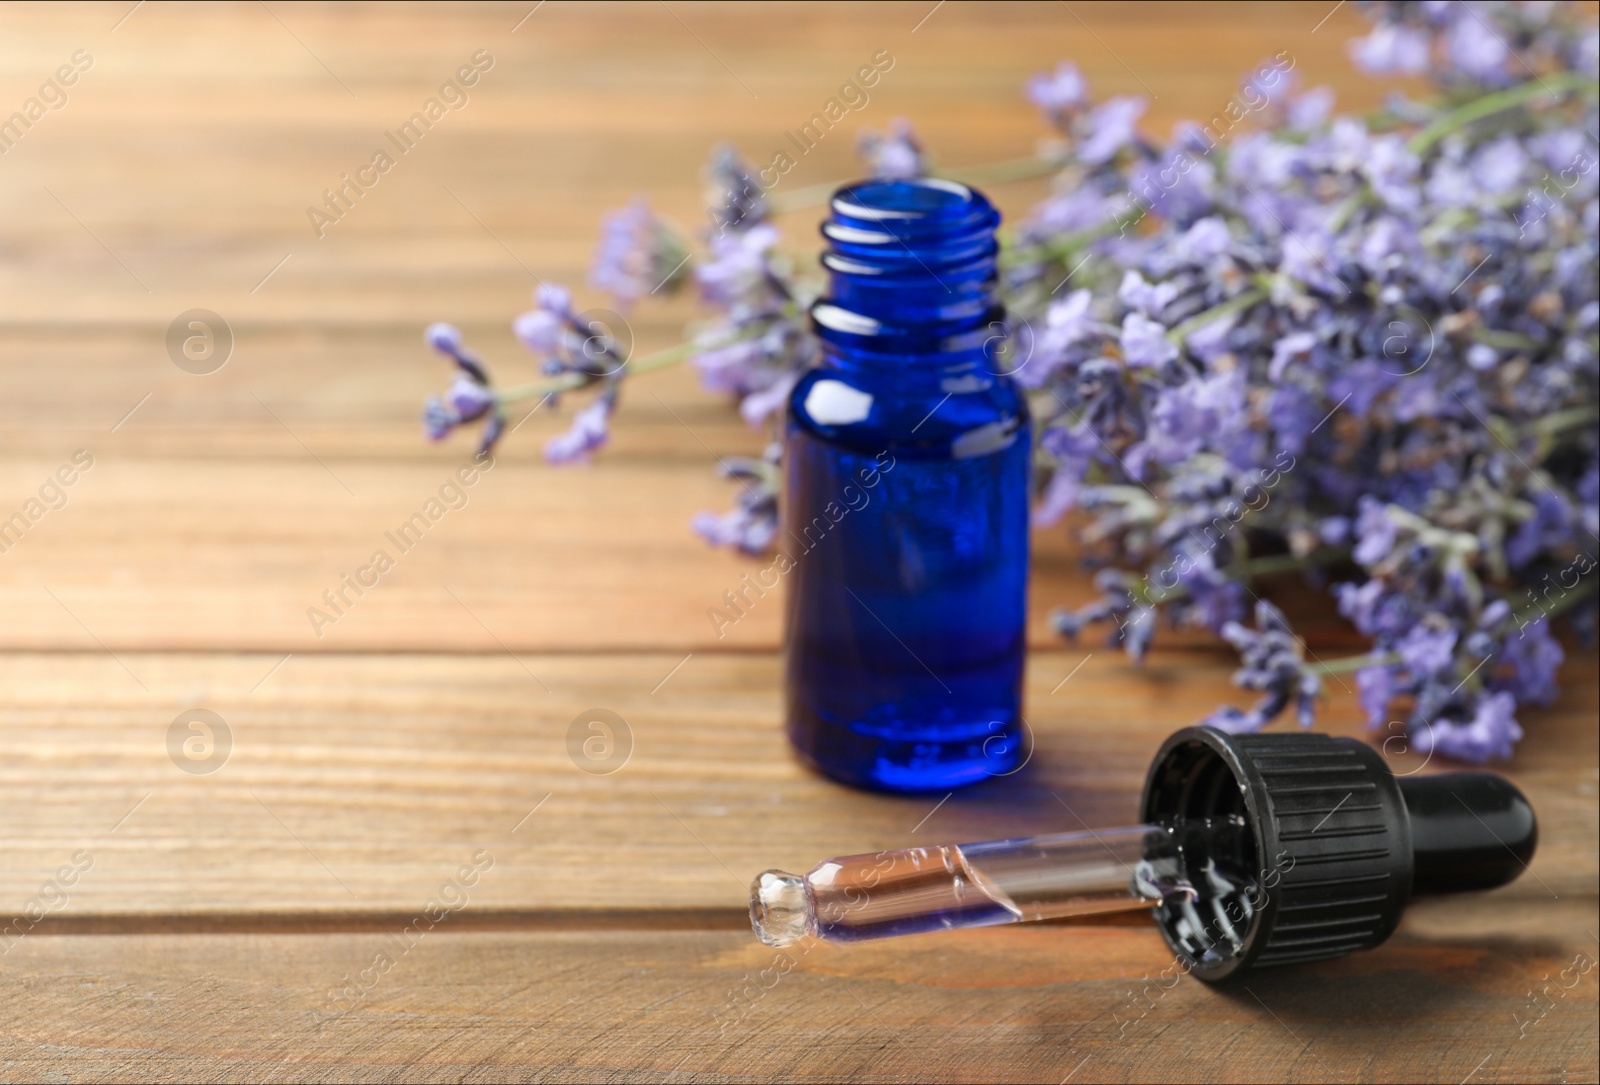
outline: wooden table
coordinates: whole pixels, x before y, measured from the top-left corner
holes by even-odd
[[[851,133],[908,114],[945,167],[1025,156],[1043,130],[1018,93],[1025,76],[1073,56],[1102,93],[1151,93],[1150,131],[1225,103],[1237,73],[1282,50],[1358,109],[1381,93],[1350,75],[1341,46],[1361,20],[1345,6],[890,5],[872,8],[668,5],[599,9],[533,4],[457,8],[137,5],[0,10],[0,115],[12,111],[81,50],[93,64],[1,158],[0,515],[10,516],[80,449],[93,463],[0,559],[0,915],[0,1076],[8,1079],[493,1080],[1596,1080],[1596,973],[1558,991],[1560,969],[1597,950],[1596,671],[1593,653],[1574,649],[1556,708],[1531,714],[1511,773],[1540,809],[1544,836],[1530,875],[1490,895],[1418,904],[1382,950],[1217,991],[1191,981],[1142,997],[1167,956],[1144,921],[1054,924],[812,951],[781,979],[745,924],[745,881],[764,867],[803,869],[826,854],[1128,821],[1146,760],[1162,736],[1229,699],[1230,656],[1204,640],[1166,638],[1142,670],[1109,648],[1061,644],[1046,628],[1047,609],[1090,593],[1059,533],[1040,536],[1028,700],[1038,751],[1026,774],[942,801],[849,793],[797,769],[778,731],[777,598],[767,598],[720,640],[705,614],[750,566],[693,538],[690,515],[728,502],[706,450],[752,451],[760,441],[685,371],[662,371],[631,386],[614,445],[590,468],[547,468],[538,449],[571,408],[534,415],[458,508],[318,637],[305,614],[448,480],[468,448],[422,444],[415,416],[447,373],[419,340],[428,319],[458,321],[508,382],[533,376],[507,329],[536,278],[581,285],[599,214],[642,190],[686,228],[697,228],[700,163],[720,137],[764,159],[873,53],[896,58],[869,103],[782,181],[785,195],[852,175]],[[319,239],[306,213],[479,51],[494,62],[477,87]],[[211,375],[185,373],[168,356],[168,326],[192,308],[219,313],[232,333],[232,357]],[[632,757],[609,776],[582,771],[567,744],[570,723],[595,708],[626,720]],[[641,306],[631,317],[642,350],[672,345],[694,311],[688,300]],[[197,708],[222,718],[214,749],[168,750],[174,719]],[[1361,733],[1353,695],[1336,684],[1323,718],[1331,731]],[[786,215],[789,245],[809,259],[816,209]],[[993,189],[1011,216],[1043,193],[1035,181]],[[1326,618],[1309,625],[1333,651],[1350,636]]]

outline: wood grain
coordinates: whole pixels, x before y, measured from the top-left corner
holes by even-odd
[[[1081,554],[1059,529],[1036,535],[1028,711],[1036,751],[1025,771],[943,800],[848,793],[797,768],[779,731],[779,594],[718,636],[706,614],[751,566],[692,537],[688,518],[729,502],[712,454],[752,453],[764,440],[682,368],[642,377],[627,390],[614,444],[588,469],[548,468],[538,452],[579,401],[542,409],[505,441],[493,471],[318,636],[306,614],[448,480],[469,446],[422,443],[417,410],[448,378],[419,335],[434,318],[460,323],[506,385],[535,378],[508,325],[538,281],[564,282],[594,305],[584,279],[601,215],[641,192],[689,235],[700,231],[701,164],[723,138],[759,162],[877,50],[896,58],[869,103],[782,180],[781,198],[854,175],[855,135],[908,115],[938,164],[957,167],[1028,156],[1046,131],[1019,93],[1026,77],[1070,56],[1101,94],[1147,94],[1151,135],[1225,104],[1243,71],[1287,50],[1307,85],[1330,83],[1347,109],[1372,107],[1387,88],[1352,74],[1341,44],[1361,22],[1349,4],[1041,4],[173,5],[128,3],[0,10],[0,117],[80,48],[95,64],[0,163],[0,521],[82,448],[95,462],[0,562],[0,933],[0,996],[0,1078],[30,1080],[1446,1080],[1595,1080],[1596,973],[1541,1008],[1529,998],[1595,942],[1600,846],[1596,657],[1574,645],[1555,707],[1530,713],[1511,773],[1541,813],[1542,841],[1528,877],[1490,895],[1418,904],[1382,950],[1217,991],[1192,982],[1138,996],[1169,960],[1141,917],[934,936],[806,955],[780,983],[743,993],[775,960],[745,930],[744,881],[767,866],[803,869],[828,854],[1127,821],[1151,750],[1166,733],[1243,694],[1229,685],[1232,656],[1194,633],[1164,631],[1142,670],[1098,641],[1064,646],[1048,628],[1048,610],[1091,598]],[[478,49],[496,59],[471,96],[319,239],[305,213]],[[494,859],[464,905],[341,1018],[318,1021],[347,974],[358,973],[478,854]],[[175,316],[198,306],[220,313],[235,337],[228,364],[205,377],[178,370],[164,341]],[[634,746],[623,768],[595,776],[568,749],[571,722],[596,707],[622,715]],[[200,707],[223,717],[233,746],[220,770],[193,775],[167,746],[174,717]],[[1321,655],[1354,643],[1336,614],[1292,583],[1265,584]],[[627,314],[640,354],[675,345],[699,309],[681,296]],[[817,251],[815,202],[779,216],[786,248],[803,267]],[[1332,681],[1322,722],[1337,734],[1365,734],[1349,683]],[[1048,190],[1036,180],[989,188],[1011,223]],[[1390,747],[1400,772],[1421,760]],[[88,862],[65,889],[60,868]]]
[[[931,935],[845,951],[819,946],[789,965],[741,934],[712,932],[437,932],[400,954],[389,927],[344,934],[30,937],[9,955],[0,1004],[9,1026],[7,1076],[38,1079],[64,1064],[95,1080],[422,1081],[719,1081],[780,1080],[933,1081],[1445,1081],[1532,1082],[1594,1078],[1597,972],[1583,976],[1539,1017],[1527,1011],[1525,991],[1594,950],[1591,900],[1552,907],[1536,929],[1502,908],[1469,909],[1474,929],[1467,937],[1423,908],[1380,950],[1303,970],[1259,972],[1244,987],[1220,989],[1159,976],[1171,959],[1147,928],[1050,926]],[[393,966],[359,997],[338,995],[384,952],[397,954]]]
[[[10,691],[0,722],[4,894],[0,908],[19,909],[53,870],[82,848],[95,860],[59,921],[121,914],[135,917],[389,913],[416,906],[477,847],[503,858],[479,903],[497,911],[535,913],[556,909],[710,909],[741,914],[748,880],[769,866],[804,870],[831,854],[1131,823],[1150,754],[1168,734],[1219,704],[1238,700],[1224,665],[1191,652],[1159,652],[1136,674],[1117,652],[1034,653],[1026,709],[1035,752],[1023,772],[951,796],[891,797],[847,792],[803,770],[788,756],[781,731],[778,662],[770,653],[550,655],[343,655],[273,655],[98,653],[0,655],[0,687]],[[1597,687],[1592,664],[1572,674],[1557,711],[1524,716],[1529,734],[1510,773],[1539,810],[1543,830],[1532,872],[1499,895],[1529,903],[1594,892],[1597,876],[1595,787]],[[167,749],[167,728],[180,712],[198,706],[220,713],[233,734],[230,759],[210,775],[188,775]],[[608,776],[568,750],[571,721],[594,707],[616,712],[631,732],[632,758]],[[1321,726],[1350,735],[1364,733],[1349,698],[1332,704]],[[1395,771],[1417,771],[1423,760],[1391,746]]]

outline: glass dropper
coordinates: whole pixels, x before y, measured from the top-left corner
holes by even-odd
[[[1147,823],[1133,827],[881,852],[827,860],[802,877],[774,870],[760,874],[751,886],[751,920],[757,936],[774,947],[810,940],[842,942],[930,931],[1139,910],[1146,911],[1187,972],[1206,982],[1223,982],[1252,968],[1328,960],[1380,945],[1392,934],[1412,896],[1493,889],[1516,880],[1535,856],[1539,823],[1525,796],[1505,778],[1477,771],[1395,777],[1379,753],[1359,740],[1309,733],[1235,735],[1200,726],[1170,736],[1153,759],[1140,806]]]
[[[750,913],[755,934],[770,946],[786,946],[809,939],[844,942],[916,933],[1154,908],[1162,903],[1185,908],[1203,896],[1238,896],[1251,868],[1249,833],[1243,817],[1226,816],[964,844],[929,846],[834,858],[820,863],[803,877],[777,870],[764,871],[751,885]]]

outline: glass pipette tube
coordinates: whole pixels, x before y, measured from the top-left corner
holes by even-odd
[[[1247,832],[1243,818],[1222,817],[974,843],[913,848],[834,858],[820,863],[803,877],[777,870],[764,871],[752,882],[750,912],[754,931],[767,945],[786,946],[808,939],[843,942],[924,932],[1155,908],[1164,903],[1183,906],[1224,886],[1236,892],[1249,865]]]

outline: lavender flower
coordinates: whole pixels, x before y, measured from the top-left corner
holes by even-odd
[[[1571,4],[1426,3],[1363,6],[1376,25],[1351,47],[1356,64],[1378,75],[1428,75],[1438,90],[1434,102],[1392,95],[1376,119],[1332,116],[1332,94],[1255,74],[1245,95],[1260,106],[1243,132],[1224,114],[1179,126],[1165,147],[1140,136],[1141,99],[1097,100],[1070,63],[1029,81],[1026,94],[1062,137],[1040,154],[1060,171],[1050,194],[1019,222],[1004,261],[1003,293],[1012,318],[1036,330],[1033,353],[1015,376],[1031,400],[1041,466],[1037,518],[1047,524],[1071,510],[1099,596],[1053,621],[1069,637],[1098,622],[1136,660],[1152,646],[1159,618],[1219,631],[1244,657],[1234,681],[1263,695],[1251,709],[1220,708],[1209,723],[1254,731],[1291,706],[1309,723],[1325,669],[1353,670],[1361,707],[1374,727],[1400,716],[1418,749],[1467,760],[1507,756],[1521,734],[1517,709],[1553,697],[1562,653],[1550,623],[1567,614],[1582,632],[1595,629],[1595,540],[1600,538],[1600,342],[1600,176],[1591,134],[1600,124],[1593,91],[1600,36],[1587,9]],[[751,425],[768,424],[820,349],[805,316],[818,288],[782,255],[766,197],[737,153],[721,147],[709,166],[707,254],[691,266],[709,315],[686,348],[709,390],[736,398]],[[600,385],[598,396],[550,446],[554,460],[582,459],[604,443],[626,368],[627,346],[587,325],[563,290],[548,288],[514,327],[562,389]],[[1355,659],[1308,666],[1281,612],[1258,603],[1253,631],[1240,624],[1257,573],[1300,568],[1371,644]],[[607,219],[593,279],[625,305],[647,297],[668,272],[669,236],[641,202]],[[757,553],[777,540],[777,445],[758,460],[729,461],[740,490],[732,512],[699,516],[694,527],[712,543]],[[496,390],[453,328],[434,326],[427,341],[456,362],[458,381],[423,414],[431,438],[480,417],[489,443],[504,429],[503,403],[527,390]],[[861,145],[874,177],[921,176],[928,162],[907,125]]]
[[[443,399],[432,397],[426,402],[422,418],[425,437],[433,441],[444,440],[456,427],[490,416],[481,434],[477,452],[484,453],[492,449],[503,428],[503,417],[499,399],[493,389],[487,368],[465,348],[460,329],[445,323],[434,323],[426,329],[424,337],[429,346],[450,358],[460,372]]]
[[[1148,147],[1126,127],[1131,107],[1097,115],[1106,142],[1085,148],[1091,99],[1070,79],[1039,78],[1029,94],[1079,145],[1063,172],[1064,188],[1023,225],[1026,243],[1046,248],[1070,236],[1096,256],[1072,280],[1084,296],[1041,304],[1037,357],[1020,378],[1041,395],[1041,450],[1053,467],[1040,509],[1052,515],[1073,506],[1089,515],[1083,534],[1097,560],[1148,567],[1143,579],[1118,569],[1116,583],[1162,585],[1121,600],[1114,594],[1057,621],[1071,634],[1093,619],[1124,625],[1139,599],[1151,598],[1177,621],[1215,626],[1239,606],[1240,555],[1276,545],[1309,562],[1355,560],[1366,579],[1334,585],[1341,609],[1374,644],[1357,678],[1364,710],[1375,724],[1408,700],[1407,727],[1440,735],[1439,749],[1464,758],[1498,755],[1515,735],[1501,692],[1525,702],[1552,687],[1559,646],[1502,600],[1551,564],[1572,565],[1600,483],[1594,415],[1596,209],[1594,157],[1578,147],[1595,108],[1579,94],[1457,121],[1450,105],[1395,107],[1411,128],[1378,133],[1356,118],[1329,119],[1325,92],[1262,113],[1274,128],[1235,137],[1224,156],[1211,148],[1216,134],[1180,125],[1175,145],[1225,168],[1172,184],[1174,151]],[[1454,95],[1479,95],[1527,77],[1501,48],[1516,41],[1545,76],[1582,55],[1591,33],[1571,6],[1377,6],[1380,24],[1354,51],[1363,66],[1389,74],[1435,70]],[[1257,618],[1265,633],[1222,624],[1248,659],[1239,680],[1269,693],[1252,711],[1222,710],[1213,723],[1256,728],[1292,701],[1310,713],[1285,629]],[[1247,521],[1252,548],[1235,551],[1230,533],[1208,529],[1231,473],[1271,493]],[[1012,286],[1026,311],[1031,289],[1047,296],[1071,267],[1069,257],[1025,264]],[[1131,483],[1153,500],[1155,513],[1130,516],[1131,504],[1098,499]],[[1553,161],[1566,162],[1561,198],[1533,188]],[[1135,213],[1109,213],[1119,184],[1136,197]],[[1095,218],[1117,236],[1094,241]],[[1534,438],[1556,425],[1553,445]]]
[[[609,437],[609,422],[615,402],[609,397],[603,397],[575,412],[570,429],[546,442],[545,456],[551,463],[566,464],[584,461],[595,451],[604,445]]]
[[[1091,112],[1086,119],[1081,141],[1075,152],[1080,161],[1093,165],[1107,162],[1136,139],[1136,124],[1147,108],[1148,103],[1140,97],[1119,97],[1108,101]]]
[[[871,177],[878,179],[907,179],[925,176],[928,171],[922,148],[909,122],[900,117],[890,122],[888,133],[882,135],[871,131],[864,131],[858,139],[858,152],[868,168]]]
[[[1030,102],[1053,119],[1063,129],[1068,127],[1068,118],[1084,107],[1088,101],[1088,87],[1077,66],[1064,60],[1052,73],[1035,76],[1026,85],[1026,96]]]
[[[642,298],[658,293],[671,294],[684,279],[683,268],[689,254],[670,229],[651,210],[643,197],[634,200],[624,208],[608,215],[603,220],[601,238],[590,273],[591,285],[610,293],[620,307],[626,309]]]
[[[1258,731],[1291,702],[1295,703],[1300,724],[1309,727],[1313,721],[1315,701],[1322,688],[1320,676],[1306,669],[1298,644],[1281,612],[1269,602],[1257,601],[1255,612],[1257,630],[1250,630],[1232,621],[1222,627],[1222,636],[1240,652],[1243,664],[1233,675],[1233,683],[1242,688],[1262,691],[1266,695],[1251,709],[1245,712],[1230,706],[1220,708],[1203,722],[1233,733]]]
[[[1179,349],[1167,339],[1167,329],[1158,322],[1151,320],[1137,312],[1132,312],[1125,317],[1121,331],[1121,340],[1124,356],[1129,365],[1160,369],[1178,357]]]
[[[514,333],[531,352],[542,359],[541,371],[551,376],[576,376],[583,384],[619,379],[628,358],[630,345],[620,341],[601,317],[608,314],[588,315],[575,312],[569,290],[556,285],[543,283],[534,293],[536,308],[517,317],[513,323]]]
[[[760,459],[728,458],[723,461],[721,474],[741,484],[734,509],[722,514],[702,513],[693,518],[693,529],[711,545],[732,547],[750,555],[760,555],[770,548],[778,530],[778,499],[779,489],[777,464],[782,447],[774,442]]]
[[[766,221],[770,213],[764,190],[753,178],[753,171],[731,145],[722,145],[715,150],[706,170],[706,206],[711,225],[710,236],[715,237],[731,231],[748,230]]]
[[[1512,56],[1506,42],[1470,9],[1464,9],[1463,14],[1455,18],[1445,36],[1449,59],[1459,69],[1477,81],[1486,84],[1500,84],[1509,82],[1508,64]]]
[[[1436,752],[1465,761],[1479,763],[1496,758],[1510,758],[1514,744],[1524,736],[1514,714],[1517,702],[1511,693],[1502,691],[1488,694],[1477,699],[1464,719],[1441,718],[1412,729],[1416,748],[1421,753]]]
[[[793,279],[788,263],[777,254],[778,230],[768,223],[750,223],[744,229],[713,235],[709,240],[710,254],[694,271],[703,301],[716,311],[716,317],[702,325],[694,337],[692,359],[707,390],[732,394],[742,399],[741,411],[752,425],[760,424],[778,409],[801,371],[813,362],[817,348],[804,314],[810,298]]]
[[[1372,74],[1417,74],[1426,70],[1429,62],[1430,40],[1427,34],[1421,30],[1393,23],[1383,23],[1376,27],[1366,36],[1351,42],[1351,55],[1358,65]]]

